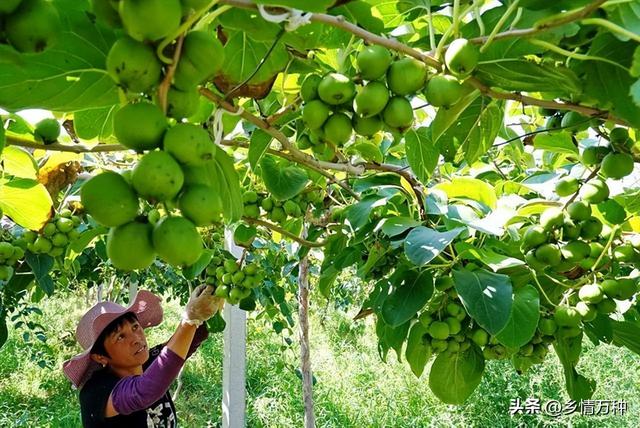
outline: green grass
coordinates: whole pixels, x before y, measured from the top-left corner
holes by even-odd
[[[536,397],[543,403],[551,399],[567,401],[561,368],[556,358],[550,354],[544,365],[536,367],[525,376],[518,376],[506,361],[488,363],[484,379],[467,404],[458,407],[442,404],[429,390],[427,377],[416,379],[404,362],[399,363],[392,353],[385,364],[378,356],[373,326],[352,322],[346,314],[336,311],[324,314],[322,326],[318,315],[312,316],[312,364],[317,381],[314,390],[316,420],[319,427],[345,427],[518,426],[639,427],[640,357],[626,350],[611,346],[592,347],[585,339],[586,350],[578,367],[582,373],[599,381],[594,399],[625,400],[629,407],[626,416],[599,417],[574,415],[557,418],[546,416],[508,416],[510,398]],[[29,356],[20,337],[14,331],[0,353],[0,427],[79,427],[80,423],[77,395],[60,370],[62,361],[77,351],[72,334],[77,320],[85,308],[84,300],[71,296],[47,299],[41,321],[47,328],[48,344],[33,344],[33,350],[44,352],[53,363],[53,369],[41,369]],[[284,347],[283,339],[257,321],[249,320],[247,354],[247,426],[252,427],[303,427],[303,411],[300,380],[294,372],[298,359],[298,347]],[[183,388],[176,403],[182,427],[213,427],[221,425],[222,334],[217,334],[206,342],[188,364],[183,376]],[[150,343],[157,343],[169,336],[178,319],[179,306],[168,302],[165,306],[165,320],[162,326],[149,330]]]

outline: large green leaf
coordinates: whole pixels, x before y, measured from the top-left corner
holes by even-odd
[[[640,5],[638,2],[631,1],[627,2],[614,3],[605,8],[607,15],[607,19],[633,33],[640,36]],[[629,41],[629,36],[614,33],[616,37],[623,41]]]
[[[199,259],[193,264],[182,270],[183,276],[188,280],[193,280],[205,270],[211,260],[213,256],[213,251],[209,249],[205,249],[202,253]]]
[[[553,346],[559,359],[563,366],[567,391],[571,399],[576,400],[585,400],[591,398],[595,390],[596,385],[594,381],[587,378],[577,372],[575,368],[582,350],[582,333],[578,336],[570,338],[558,338]]]
[[[500,60],[479,64],[474,75],[484,83],[491,87],[497,87],[509,91],[540,92],[548,92],[567,95],[573,95],[582,93],[582,86],[580,80],[574,72],[567,68],[546,63],[538,63],[522,59],[507,58]]]
[[[242,190],[237,172],[234,166],[233,159],[222,149],[216,146],[216,152],[214,157],[211,161],[207,163],[207,169],[211,178],[210,182],[218,191],[223,202],[224,216],[228,221],[235,221],[239,220],[243,213]]]
[[[30,252],[25,252],[25,260],[31,269],[35,277],[36,282],[41,289],[50,297],[54,291],[54,283],[49,273],[53,267],[54,261],[52,257],[48,255],[36,255]]]
[[[534,335],[538,324],[540,312],[539,294],[536,288],[531,285],[527,285],[514,291],[513,296],[513,302],[510,316],[507,324],[496,336],[499,341],[506,346],[512,348],[518,348],[528,343]]]
[[[505,275],[493,273],[482,269],[473,271],[465,270],[453,270],[453,277],[456,290],[468,314],[482,327],[490,333],[495,335],[505,327],[510,317],[512,305],[512,287],[510,278]]]
[[[386,236],[392,237],[403,233],[408,230],[420,225],[420,222],[410,217],[397,216],[395,217],[389,217],[385,218],[382,227],[382,231]]]
[[[445,403],[458,405],[463,404],[481,382],[485,365],[484,358],[481,351],[476,345],[472,345],[467,351],[455,353],[443,352],[438,355],[431,367],[429,377],[429,385],[434,394]]]
[[[434,285],[432,276],[427,270],[419,273],[414,271],[407,271],[393,283],[394,288],[390,295],[386,298],[383,304],[381,313],[385,323],[394,328],[412,319],[415,315],[427,302],[433,294]]]
[[[423,266],[427,264],[431,261],[443,251],[465,228],[458,228],[445,232],[441,232],[425,227],[421,226],[413,229],[407,236],[404,243],[404,250],[408,259],[417,266]]]
[[[427,184],[430,176],[437,165],[440,154],[437,148],[432,142],[430,128],[424,127],[409,130],[405,135],[407,161],[418,178],[422,183]]]
[[[307,173],[305,170],[285,160],[279,159],[271,155],[267,155],[260,160],[261,175],[266,187],[276,200],[286,200],[295,196],[303,190],[309,180]]]
[[[74,115],[74,129],[78,137],[84,140],[98,139],[102,143],[110,142],[117,143],[117,139],[112,137],[113,131],[113,120],[115,113],[119,107],[117,104],[111,106],[77,111]]]
[[[373,208],[383,206],[387,203],[391,196],[387,194],[385,195],[376,195],[367,196],[357,203],[347,208],[346,213],[346,218],[354,229],[359,229],[366,224]]]
[[[50,217],[53,204],[51,197],[44,186],[35,180],[27,179],[0,179],[0,207],[4,212],[8,216],[16,223],[25,228],[33,230],[39,230]]]
[[[437,142],[443,134],[455,124],[460,116],[481,94],[477,89],[469,92],[457,103],[449,108],[439,108],[433,121],[430,125],[432,140]]]
[[[497,253],[488,247],[479,248],[465,242],[462,242],[456,245],[456,251],[458,251],[458,257],[465,259],[473,259],[485,264],[495,272],[500,270],[523,265],[526,264],[522,260]]]
[[[449,199],[456,198],[468,198],[482,203],[493,210],[497,205],[497,197],[494,188],[489,184],[480,180],[468,177],[458,177],[450,181],[440,183],[433,187],[435,189],[441,190],[445,192]]]
[[[635,353],[640,355],[640,327],[638,324],[627,321],[621,322],[613,322],[613,342],[619,346],[624,346]]]
[[[20,178],[35,180],[37,179],[38,166],[35,160],[29,152],[19,147],[14,146],[10,146],[5,148],[0,157],[2,161],[3,172],[8,175]]]
[[[378,347],[381,358],[386,362],[386,356],[389,349],[395,350],[399,361],[401,358],[402,346],[407,336],[410,324],[410,322],[407,322],[395,328],[388,325],[382,320],[382,317],[378,317],[376,325],[376,331],[378,338]]]
[[[248,153],[248,157],[250,164],[251,168],[255,171],[258,164],[264,154],[267,150],[271,141],[274,140],[272,136],[266,132],[260,129],[256,129],[251,136],[249,148]]]
[[[224,48],[225,56],[224,64],[220,73],[225,82],[233,86],[242,83],[251,76],[248,84],[257,85],[272,81],[274,77],[286,67],[289,61],[289,55],[284,44],[278,41],[265,61],[261,64],[274,41],[263,42],[254,40],[241,30],[230,33]],[[255,72],[260,66],[259,70]]]
[[[17,110],[29,108],[44,108],[50,110],[68,112],[96,107],[105,107],[118,103],[118,95],[116,85],[106,72],[105,67],[106,56],[115,39],[115,34],[111,30],[95,25],[87,14],[81,11],[60,7],[59,9],[64,29],[55,45],[41,53],[33,54],[20,54],[11,47],[5,44],[0,45],[0,106],[9,110]]]
[[[549,151],[551,152],[571,154],[577,156],[579,152],[577,147],[573,142],[571,133],[564,131],[562,132],[548,133],[536,135],[534,139],[534,147],[537,149]]]
[[[633,100],[630,94],[630,88],[636,80],[623,69],[612,64],[600,61],[589,62],[589,66],[584,66],[585,78],[585,92],[590,96],[598,100],[601,108],[611,108],[613,114],[626,120],[635,127],[640,127],[640,107]],[[630,66],[633,55],[637,44],[633,42],[621,42],[609,33],[601,33],[592,42],[589,55],[605,58],[626,67]]]
[[[427,333],[427,328],[423,326],[421,322],[416,322],[411,328],[408,336],[405,354],[406,359],[410,366],[413,373],[419,378],[423,373],[426,363],[430,359],[432,352],[429,342],[429,337]]]

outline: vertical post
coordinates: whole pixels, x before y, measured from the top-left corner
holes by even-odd
[[[305,423],[305,428],[315,428],[315,421],[313,397],[313,378],[310,359],[309,326],[308,312],[309,296],[309,261],[307,255],[300,260],[299,267],[298,281],[299,319],[300,346],[301,352],[301,368],[303,384],[304,417]]]
[[[246,374],[246,312],[235,306],[225,304],[223,315],[226,322],[226,327],[224,331],[223,385],[222,416],[222,428],[244,428],[246,424],[245,418],[246,398],[245,378]],[[237,246],[233,240],[232,230],[225,229],[224,237],[226,250],[239,259],[242,254],[242,248]]]

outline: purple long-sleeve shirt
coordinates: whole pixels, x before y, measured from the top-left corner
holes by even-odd
[[[127,415],[140,410],[146,409],[162,397],[167,391],[172,383],[178,375],[185,361],[171,350],[164,346],[156,358],[141,375],[123,377],[115,386],[111,394],[114,409],[120,414]],[[196,331],[186,358],[191,356],[208,336],[208,331],[204,323]]]

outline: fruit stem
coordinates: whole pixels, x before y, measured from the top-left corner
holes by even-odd
[[[607,63],[618,67],[622,69],[629,74],[630,69],[618,63],[602,57],[581,54],[569,51],[555,45],[536,38],[529,39],[530,44],[536,45],[560,54],[573,59],[584,61],[599,61]]]
[[[427,13],[427,19],[429,31],[430,50],[433,50],[436,46],[435,35],[435,31],[433,23],[433,19],[431,11],[431,3],[429,0],[428,4]]]
[[[474,11],[475,19],[478,25],[481,37],[482,36],[484,36],[486,31],[483,20],[481,14],[480,7],[480,3],[481,3],[485,2],[482,0],[474,0],[473,7]]]
[[[505,13],[503,14],[498,22],[492,30],[485,42],[480,48],[480,53],[483,53],[490,45],[493,41],[496,36],[509,18],[512,14],[517,8],[520,0],[516,0],[510,4]]]
[[[582,186],[595,177],[596,177],[599,171],[600,167],[596,167],[586,179],[580,185],[578,189],[565,204],[562,209],[565,210],[567,209],[568,205],[572,203],[577,197]]]
[[[612,229],[608,240],[603,250],[599,256],[596,260],[596,261],[590,269],[593,273],[597,269],[599,264],[603,258],[608,252],[615,238],[617,232],[620,228],[620,226],[619,225],[615,225]]]
[[[557,307],[550,299],[544,290],[537,277],[535,270],[529,268],[530,271],[534,280],[540,291],[549,304],[554,307]]]
[[[454,32],[454,30],[457,31],[457,29],[453,22],[447,29],[440,40],[437,47],[434,55],[437,60],[440,61],[442,60],[442,54],[447,42]],[[461,14],[461,16],[465,16],[473,9],[473,5],[469,5]]]
[[[611,22],[601,18],[589,18],[581,20],[581,24],[588,25],[592,25],[601,26],[607,29],[624,37],[626,37],[637,42],[640,42],[640,36],[635,33],[630,31]]]
[[[452,23],[453,29],[452,31],[454,36],[457,37],[459,33],[460,13],[460,0],[454,0],[453,2],[452,19]]]

